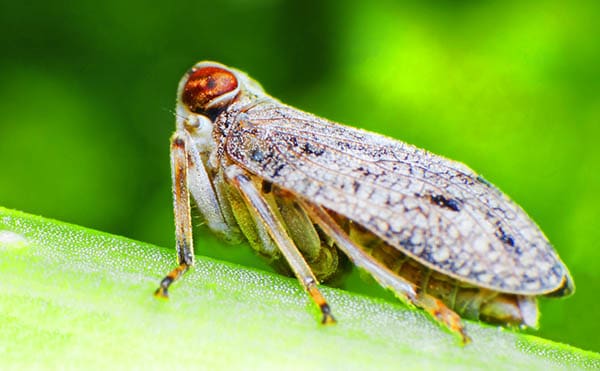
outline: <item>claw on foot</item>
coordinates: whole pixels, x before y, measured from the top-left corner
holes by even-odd
[[[320,305],[320,307],[322,314],[322,319],[321,323],[325,325],[331,325],[336,323],[337,322],[331,313],[331,309],[327,303]]]
[[[189,265],[185,263],[182,263],[172,271],[165,277],[164,277],[160,283],[160,287],[154,292],[154,297],[161,299],[168,299],[169,295],[168,294],[168,289],[172,283],[173,283],[178,279],[189,269]]]
[[[318,305],[320,309],[322,314],[322,318],[321,323],[325,325],[335,324],[336,320],[331,313],[331,309],[329,305],[326,301],[317,287],[315,283],[311,283],[307,285],[307,290],[314,302]]]
[[[161,299],[167,300],[169,298],[168,295],[168,289],[162,286],[155,290],[154,295],[156,298]]]
[[[464,346],[470,343],[471,342],[471,338],[467,335],[466,331],[463,327],[460,332],[460,333],[462,340],[462,345]]]
[[[451,331],[451,332],[460,336],[463,344],[464,345],[468,344],[471,340],[467,334],[461,319],[460,316],[450,309],[441,301],[429,295],[420,293],[418,296],[418,300],[417,305],[424,309],[440,323]]]

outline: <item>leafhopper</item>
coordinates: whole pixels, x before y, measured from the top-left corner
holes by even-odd
[[[340,274],[345,258],[369,273],[378,283],[392,291],[404,303],[424,309],[437,321],[461,337],[464,343],[469,339],[460,316],[499,324],[536,327],[538,320],[537,296],[561,297],[574,293],[574,285],[568,270],[539,228],[518,205],[467,166],[391,138],[332,122],[286,105],[266,94],[260,85],[241,71],[213,62],[199,62],[182,77],[177,93],[176,130],[171,139],[171,162],[178,266],[163,279],[154,295],[167,298],[170,285],[195,264],[190,203],[193,199],[209,228],[228,242],[239,243],[246,240],[255,251],[281,270],[294,274],[321,311],[323,324],[335,323],[330,307],[317,285]]]

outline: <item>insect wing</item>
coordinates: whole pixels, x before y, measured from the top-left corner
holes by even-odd
[[[568,272],[539,228],[519,206],[464,165],[390,138],[328,121],[275,102],[254,105],[233,122],[226,144],[227,155],[250,172],[282,188],[357,222],[383,240],[426,266],[465,282],[499,291],[530,295],[546,294],[555,290],[568,278]]]

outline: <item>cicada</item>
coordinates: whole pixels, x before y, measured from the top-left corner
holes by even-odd
[[[331,309],[318,287],[319,283],[338,276],[348,260],[371,275],[382,286],[391,290],[404,303],[424,309],[437,321],[461,337],[464,342],[470,340],[460,316],[498,324],[536,327],[538,320],[537,296],[561,297],[574,293],[574,285],[568,270],[535,222],[514,202],[467,166],[388,137],[332,122],[284,104],[265,93],[260,85],[241,71],[213,62],[199,62],[182,77],[177,91],[176,130],[171,139],[171,163],[178,266],[162,280],[155,296],[167,297],[169,286],[194,264],[190,195],[209,228],[228,242],[237,243],[246,240],[254,250],[282,271],[292,273],[319,308],[324,324],[335,323]]]

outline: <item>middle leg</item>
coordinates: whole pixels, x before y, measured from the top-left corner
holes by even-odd
[[[255,185],[241,168],[235,165],[231,165],[226,170],[226,175],[233,185],[240,193],[249,208],[264,224],[271,237],[283,255],[301,284],[318,306],[322,314],[322,324],[328,324],[335,323],[330,307],[317,286],[317,280],[311,269],[298,249],[286,231],[283,225]]]

